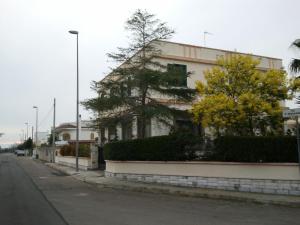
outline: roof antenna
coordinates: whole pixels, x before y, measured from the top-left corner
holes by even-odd
[[[204,37],[203,35],[204,41],[204,48],[206,45],[206,35],[214,35],[212,33],[205,31],[204,32]]]

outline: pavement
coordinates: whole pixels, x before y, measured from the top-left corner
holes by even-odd
[[[199,188],[182,187],[170,186],[172,185],[152,184],[140,182],[127,181],[109,177],[104,177],[104,171],[96,170],[89,170],[87,171],[81,170],[77,173],[74,168],[69,167],[61,165],[54,163],[46,163],[44,164],[54,169],[72,176],[74,178],[89,184],[94,185],[99,188],[109,188],[119,190],[124,190],[141,192],[156,193],[169,194],[190,197],[203,197],[215,199],[232,200],[237,201],[252,202],[256,203],[269,204],[280,205],[292,207],[300,207],[300,196],[276,195],[270,194],[252,193],[242,192]]]

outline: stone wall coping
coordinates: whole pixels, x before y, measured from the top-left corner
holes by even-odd
[[[187,164],[195,164],[214,165],[236,165],[255,166],[299,166],[299,164],[297,163],[253,163],[235,162],[231,162],[211,161],[129,161],[111,160],[105,160],[106,162],[119,163],[124,163],[143,164]]]
[[[54,157],[63,158],[77,158],[74,156],[56,156]],[[89,157],[77,157],[80,159],[87,159],[87,160],[91,158]]]

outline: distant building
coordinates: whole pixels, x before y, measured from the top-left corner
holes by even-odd
[[[59,141],[63,141],[71,143],[76,141],[76,122],[67,122],[61,124],[55,128],[55,132],[59,135],[58,136]],[[90,142],[94,142],[98,139],[98,134],[94,128],[92,128],[91,123],[90,121],[86,121],[82,120],[80,123],[79,130],[79,139],[81,143],[84,142],[88,143]]]

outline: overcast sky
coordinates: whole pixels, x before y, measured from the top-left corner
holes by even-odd
[[[94,93],[90,90],[90,81],[99,80],[109,71],[110,64],[107,60],[106,53],[115,51],[118,46],[126,46],[128,42],[124,28],[125,21],[138,8],[145,9],[154,14],[177,31],[171,40],[196,45],[203,45],[203,32],[207,31],[214,34],[207,37],[206,45],[212,47],[282,58],[286,68],[292,57],[300,56],[288,47],[293,40],[300,37],[300,24],[299,15],[300,1],[292,0],[199,0],[148,0],[124,1],[74,0],[0,0],[0,94],[1,98],[0,111],[0,131],[6,134],[0,138],[0,144],[12,143],[20,140],[20,135],[27,121],[32,127],[35,120],[35,112],[31,107],[36,104],[39,108],[40,130],[45,131],[50,130],[52,119],[51,109],[54,96],[57,100],[57,123],[69,121],[75,121],[76,103],[76,41],[75,36],[68,33],[71,28],[79,31],[80,82],[80,100],[92,97]],[[82,119],[88,119],[90,115],[81,108]]]

